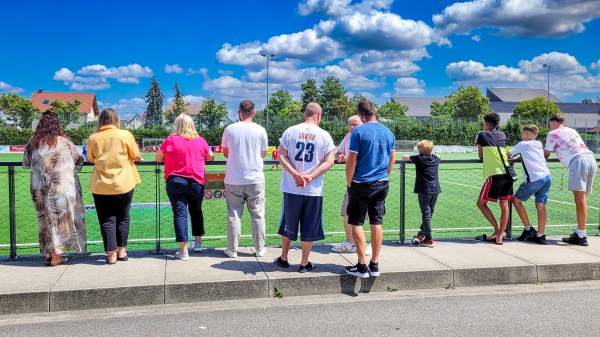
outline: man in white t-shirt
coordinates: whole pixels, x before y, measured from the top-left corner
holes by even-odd
[[[586,204],[587,194],[591,193],[593,182],[597,169],[596,161],[592,151],[589,150],[576,130],[564,126],[564,116],[561,114],[554,114],[549,121],[551,131],[547,134],[546,143],[544,150],[544,155],[547,159],[553,151],[556,154],[563,166],[568,169],[568,190],[573,192],[576,208],[577,228],[571,236],[562,239],[563,242],[583,246],[588,246],[586,231],[586,227],[587,209]]]
[[[288,128],[280,138],[279,159],[283,169],[281,184],[281,192],[283,192],[283,204],[280,227],[278,232],[282,237],[282,252],[280,257],[275,260],[276,264],[283,268],[289,268],[288,254],[292,241],[297,240],[299,228],[302,250],[302,257],[299,272],[304,273],[310,271],[315,267],[308,259],[314,241],[325,239],[322,220],[323,190],[323,174],[330,169],[334,162],[334,143],[329,133],[319,127],[322,109],[319,104],[312,102],[306,106],[304,114],[305,122]]]
[[[546,206],[549,190],[552,183],[550,172],[547,167],[542,143],[536,140],[539,130],[537,126],[533,124],[529,124],[522,128],[522,141],[510,149],[507,153],[508,158],[518,154],[522,157],[523,174],[524,179],[514,196],[513,204],[525,228],[517,240],[522,241],[529,241],[544,245],[548,244],[544,235],[547,219]],[[536,231],[531,225],[525,208],[522,203],[528,200],[531,196],[535,196],[535,202],[538,218],[538,230]]]
[[[222,144],[223,153],[227,160],[226,165],[225,186],[228,218],[227,225],[227,248],[223,253],[231,258],[236,257],[241,233],[241,217],[245,203],[250,214],[252,234],[256,256],[261,257],[266,254],[265,243],[265,179],[263,171],[263,159],[267,152],[268,142],[266,130],[261,126],[251,121],[255,115],[255,104],[250,100],[245,100],[240,103],[238,112],[239,122],[227,126],[222,136]]]

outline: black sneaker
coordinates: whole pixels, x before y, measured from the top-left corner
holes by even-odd
[[[378,268],[378,263],[373,263],[372,260],[369,264],[368,268],[370,276],[375,277],[380,276],[379,267]]]
[[[283,268],[289,268],[289,262],[287,261],[282,260],[281,257],[279,257],[273,262],[279,266]]]
[[[517,238],[518,241],[525,241],[529,239],[537,234],[537,231],[532,227],[531,226],[529,230],[524,229],[521,235],[518,237]]]
[[[347,267],[345,269],[346,273],[360,278],[368,278],[369,276],[369,270],[366,265],[367,264],[359,264],[357,263],[356,265]]]
[[[297,270],[301,273],[305,273],[310,271],[317,267],[310,262],[308,262],[307,265],[300,265],[299,270]]]
[[[562,241],[565,243],[578,245],[583,246],[588,246],[587,237],[581,238],[577,235],[577,232],[575,232],[566,238],[562,238]]]
[[[537,243],[543,245],[547,245],[546,235],[539,236],[535,235],[528,239],[527,240],[527,241]]]

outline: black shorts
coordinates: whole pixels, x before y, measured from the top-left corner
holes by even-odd
[[[347,211],[349,224],[357,226],[361,226],[364,224],[367,213],[371,224],[372,225],[381,225],[382,223],[385,212],[385,200],[387,196],[389,188],[389,183],[386,179],[381,181],[379,181],[364,183],[359,183],[353,182],[351,186],[348,190],[348,204]]]
[[[480,193],[479,198],[488,201],[495,202],[499,200],[509,200],[514,198],[513,193],[513,181],[511,177],[505,174],[500,175],[494,175],[487,178],[482,188]]]

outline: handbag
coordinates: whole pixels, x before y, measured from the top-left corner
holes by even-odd
[[[496,135],[492,132],[493,139],[497,149],[503,165],[505,169],[507,177],[509,175],[513,182],[518,180],[518,177],[514,169],[514,167],[505,162],[504,157],[497,143],[495,136]]]

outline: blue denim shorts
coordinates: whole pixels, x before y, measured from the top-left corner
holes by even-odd
[[[547,202],[550,187],[552,183],[551,175],[548,175],[538,180],[533,182],[523,182],[519,187],[515,194],[515,198],[524,201],[528,200],[531,196],[535,195],[535,202],[538,203],[546,204]]]

